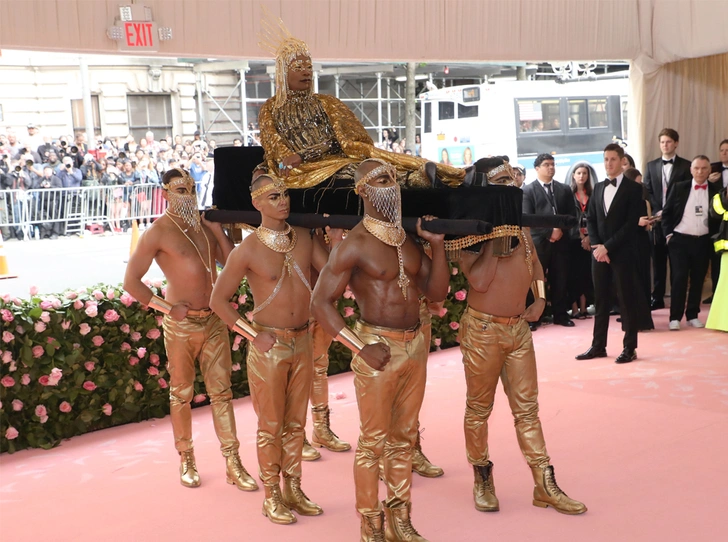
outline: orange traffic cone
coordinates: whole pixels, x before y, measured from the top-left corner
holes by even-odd
[[[132,232],[130,248],[130,258],[137,246],[140,235],[138,225],[136,220],[132,220]]]
[[[4,248],[4,244],[1,231],[0,234],[0,279],[17,278],[17,275],[10,274],[6,256]]]

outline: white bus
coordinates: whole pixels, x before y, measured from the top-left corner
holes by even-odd
[[[517,81],[489,84],[448,87],[420,94],[422,119],[421,156],[433,161],[464,167],[487,155],[508,155],[512,165],[518,164],[529,170],[533,168],[533,160],[538,154],[547,153],[554,155],[557,168],[556,179],[562,181],[571,165],[582,160],[592,163],[599,175],[603,175],[602,149],[616,137],[625,139],[628,78],[560,83],[555,81]],[[530,181],[535,177],[532,171],[526,175]]]

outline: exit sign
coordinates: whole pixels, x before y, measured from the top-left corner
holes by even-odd
[[[134,4],[127,6],[120,6],[119,11],[119,16],[115,18],[114,25],[108,28],[107,34],[110,39],[117,41],[119,51],[130,52],[155,52],[159,50],[159,42],[172,39],[172,28],[160,28],[152,19],[152,13],[151,9],[140,4]]]

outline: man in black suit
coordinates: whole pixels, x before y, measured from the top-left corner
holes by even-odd
[[[644,179],[644,184],[649,195],[653,215],[660,217],[667,197],[675,184],[682,181],[689,181],[692,177],[690,171],[690,162],[676,155],[676,151],[679,144],[679,135],[676,130],[669,128],[663,128],[658,137],[662,156],[648,163]],[[653,226],[652,232],[653,240],[653,286],[651,307],[653,311],[665,307],[664,300],[666,285],[666,274],[668,255],[664,232],[658,220]]]
[[[531,233],[538,257],[546,275],[548,285],[550,285],[553,323],[572,328],[574,324],[566,313],[570,303],[567,290],[569,246],[568,236],[561,228],[532,228]],[[523,190],[523,212],[538,215],[550,215],[561,214],[575,216],[575,206],[571,189],[565,185],[553,180],[555,173],[555,164],[553,156],[549,154],[539,154],[533,163],[537,174],[537,180],[527,185]]]
[[[618,144],[608,144],[604,151],[604,164],[608,179],[597,184],[589,201],[587,223],[589,236],[593,251],[592,266],[596,309],[592,345],[587,351],[575,357],[579,360],[606,357],[607,335],[609,324],[609,314],[613,296],[613,284],[619,301],[623,327],[625,331],[622,353],[615,359],[616,363],[627,363],[636,359],[637,335],[639,323],[636,303],[631,302],[639,293],[639,282],[635,265],[637,248],[635,243],[638,225],[643,205],[641,186],[624,178],[621,165],[624,151]]]
[[[717,232],[719,222],[709,218],[712,199],[721,189],[717,182],[708,182],[711,166],[709,159],[703,155],[699,155],[693,161],[691,167],[692,179],[691,183],[678,183],[670,193],[663,209],[662,222],[668,245],[671,263],[671,301],[669,329],[675,331],[680,329],[680,321],[685,314],[688,325],[698,328],[705,327],[698,317],[702,289],[712,250],[711,234]],[[690,284],[688,293],[688,279]]]
[[[711,164],[711,174],[708,179],[710,183],[715,183],[720,188],[728,188],[728,139],[724,139],[719,146],[719,156],[720,160]],[[712,295],[702,302],[710,305],[718,283],[720,268],[720,260],[721,254],[716,253],[714,249],[711,253],[711,269]]]

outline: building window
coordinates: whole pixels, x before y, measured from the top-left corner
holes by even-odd
[[[560,103],[559,99],[545,99],[543,100],[518,100],[519,128],[519,132],[537,132],[561,130],[560,121]]]
[[[155,132],[155,139],[171,136],[173,130],[171,96],[164,94],[140,94],[138,95],[127,95],[129,118],[129,131],[137,142],[144,137],[147,131]]]
[[[86,131],[86,123],[84,105],[82,99],[71,99],[71,108],[74,131],[74,135]],[[100,118],[99,95],[91,95],[92,112],[93,116],[94,131],[96,135],[101,134],[101,123]],[[86,136],[90,139],[91,135]]]

